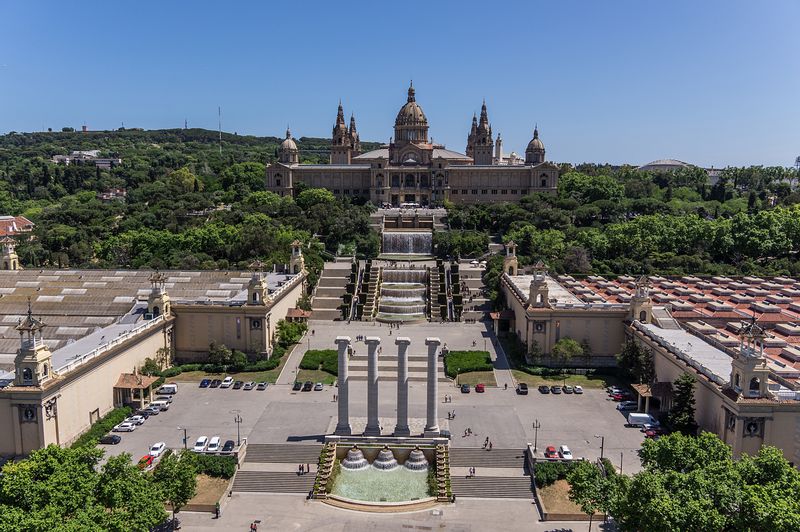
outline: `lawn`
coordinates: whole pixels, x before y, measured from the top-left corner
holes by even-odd
[[[489,353],[486,351],[450,351],[444,358],[445,373],[448,377],[453,378],[458,374],[480,371],[482,372],[491,371],[493,367]]]
[[[196,495],[190,500],[188,504],[214,505],[218,501],[219,501],[225,492],[229,482],[228,479],[213,477],[200,473],[197,477],[197,488]]]
[[[496,386],[495,376],[493,371],[474,371],[476,372],[462,373],[457,376],[457,384],[468,384],[472,386],[479,383],[483,383],[487,386]]]
[[[198,382],[206,378],[223,378],[228,375],[232,377],[236,380],[275,383],[276,380],[289,356],[288,351],[281,359],[279,366],[271,370],[257,372],[221,373],[209,373],[202,371],[198,371],[184,372],[174,377],[167,379],[167,381],[186,382]]]
[[[572,386],[579,385],[588,389],[600,389],[614,385],[625,385],[624,381],[615,376],[603,375],[578,375],[574,374],[552,375],[543,376],[541,375],[532,375],[519,370],[511,370],[516,381],[525,383],[531,386],[537,386],[542,384],[551,385],[567,384]]]
[[[582,514],[583,513],[580,507],[569,499],[570,484],[565,480],[556,480],[553,484],[540,488],[536,488],[548,513]],[[602,517],[602,513],[596,514],[596,516]]]
[[[315,382],[313,383],[321,382],[325,384],[332,385],[336,381],[336,377],[322,370],[313,370],[299,369],[296,379],[301,382],[310,381]]]

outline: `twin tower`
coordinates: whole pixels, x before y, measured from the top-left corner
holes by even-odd
[[[345,436],[352,435],[349,410],[349,359],[351,338],[346,336],[338,336],[335,341],[338,352],[338,419],[335,434]],[[365,337],[368,353],[367,422],[363,436],[382,436],[379,419],[378,354],[381,339],[377,337]],[[427,356],[427,413],[424,434],[427,438],[441,435],[438,424],[438,373],[438,353],[441,342],[439,338],[427,338],[425,342],[428,351]],[[395,341],[398,351],[397,376],[397,418],[393,436],[410,436],[408,409],[408,351],[412,340],[406,337],[398,337]]]

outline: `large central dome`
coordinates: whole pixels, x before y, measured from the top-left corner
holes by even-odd
[[[396,126],[405,125],[427,125],[427,119],[421,107],[416,103],[415,96],[415,91],[412,84],[408,90],[408,96],[407,103],[399,110],[396,120]]]

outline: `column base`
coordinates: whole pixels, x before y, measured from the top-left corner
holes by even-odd
[[[400,426],[396,426],[393,435],[395,436],[406,437],[411,435],[410,430],[410,429],[407,425],[402,427]]]
[[[337,425],[334,434],[338,436],[351,436],[352,434],[352,429],[349,423],[345,425]]]
[[[440,435],[440,429],[438,426],[431,428],[426,427],[424,431],[424,437],[439,437]]]
[[[381,430],[379,426],[371,426],[367,425],[365,428],[363,435],[366,436],[381,436]]]

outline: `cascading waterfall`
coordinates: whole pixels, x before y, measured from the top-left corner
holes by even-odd
[[[417,270],[383,269],[377,318],[382,321],[401,321],[422,319],[426,318],[426,300],[427,270]]]
[[[432,233],[429,231],[384,231],[382,253],[385,255],[413,255],[428,256],[432,255],[433,250],[432,241]]]

